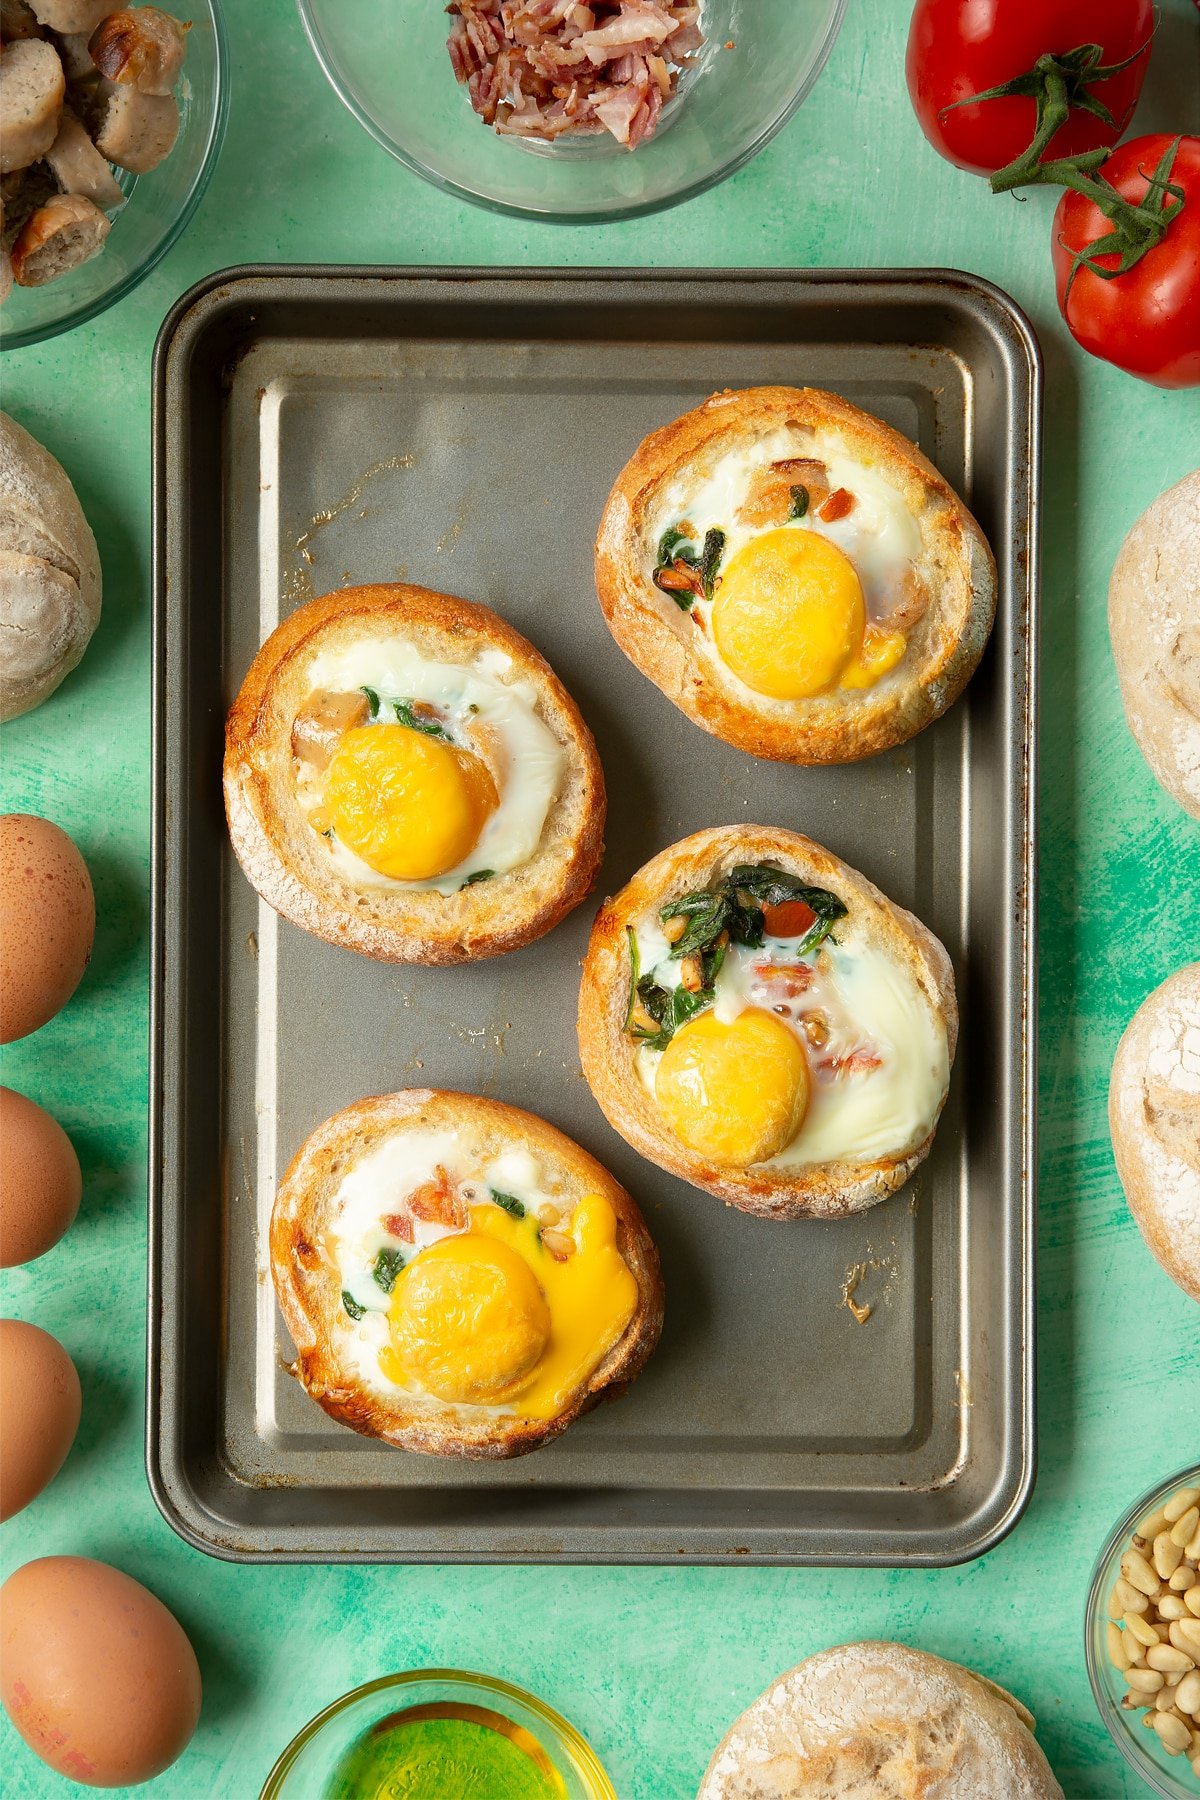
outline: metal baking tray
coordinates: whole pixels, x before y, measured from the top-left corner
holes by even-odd
[[[155,788],[148,1470],[158,1506],[189,1542],[229,1559],[947,1564],[979,1555],[1016,1523],[1033,1485],[1035,630],[1040,360],[1030,328],[1008,297],[982,280],[950,271],[680,273],[248,268],[221,272],[184,296],[165,322],[155,355]],[[610,789],[608,848],[599,891],[612,892],[652,853],[700,826],[745,820],[795,827],[830,846],[930,924],[952,951],[963,1023],[951,1092],[932,1156],[906,1190],[845,1222],[770,1224],[728,1209],[644,1162],[607,1126],[581,1078],[573,1027],[579,965],[594,907],[586,903],[544,940],[513,955],[454,970],[388,968],[315,940],[261,906],[228,849],[219,786],[224,713],[259,642],[298,600],[349,582],[402,577],[488,602],[539,645],[576,697],[597,738]],[[630,666],[608,637],[593,593],[591,543],[610,482],[642,436],[718,388],[763,383],[829,386],[918,440],[974,509],[996,549],[1001,578],[992,646],[962,702],[908,746],[858,766],[805,770],[755,760],[699,732]],[[544,1114],[608,1164],[639,1200],[661,1251],[668,1305],[661,1347],[630,1391],[531,1457],[484,1466],[401,1453],[334,1424],[294,1383],[266,1264],[266,1226],[278,1173],[313,1126],[352,1099],[414,1083],[484,1092]],[[872,1316],[859,1324],[842,1297],[856,1267]]]

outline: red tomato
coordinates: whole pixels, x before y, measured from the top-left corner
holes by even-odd
[[[1059,306],[1075,339],[1088,351],[1143,379],[1168,388],[1200,385],[1200,137],[1183,137],[1167,178],[1185,189],[1185,205],[1168,226],[1164,238],[1127,272],[1108,280],[1081,266],[1067,297],[1066,290],[1074,253],[1104,235],[1111,226],[1091,200],[1068,191],[1061,198],[1053,221],[1052,248]],[[1103,165],[1100,175],[1130,201],[1141,201],[1147,190],[1146,174],[1153,172],[1174,138],[1167,133],[1135,138],[1120,146]],[[1112,253],[1096,258],[1101,267],[1116,267],[1119,257]]]
[[[763,910],[765,931],[769,936],[777,938],[799,937],[806,933],[816,921],[816,914],[805,902],[796,899],[765,906]]]
[[[1153,0],[916,0],[911,22],[906,64],[908,88],[922,131],[944,158],[978,174],[991,174],[1023,154],[1035,135],[1036,105],[1030,96],[1005,96],[944,112],[948,106],[1029,72],[1043,53],[1063,54],[1084,44],[1100,44],[1104,66],[1121,62],[1149,41],[1153,26]],[[1049,142],[1048,153],[1056,158],[1115,143],[1129,123],[1140,92],[1148,60],[1148,50],[1128,68],[1097,84],[1091,90],[1114,117],[1113,127],[1077,107]]]

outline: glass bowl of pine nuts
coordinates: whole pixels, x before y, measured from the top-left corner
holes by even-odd
[[[1085,1645],[1088,1673],[1097,1706],[1115,1744],[1152,1791],[1168,1800],[1197,1800],[1200,1795],[1200,1466],[1192,1465],[1139,1498],[1120,1519],[1105,1544],[1094,1569],[1086,1606]]]

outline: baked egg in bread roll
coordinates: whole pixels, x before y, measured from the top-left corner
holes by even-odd
[[[996,569],[982,532],[958,496],[923,454],[901,434],[841,398],[818,390],[766,387],[719,394],[644,440],[616,481],[600,523],[595,563],[598,594],[610,631],[626,654],[683,712],[712,734],[755,755],[807,764],[848,762],[898,745],[940,716],[959,695],[982,656],[995,614]]]
[[[292,1372],[328,1414],[357,1430],[404,1449],[446,1456],[501,1459],[536,1449],[638,1374],[657,1342],[664,1316],[658,1255],[636,1204],[603,1166],[542,1119],[499,1102],[460,1093],[410,1090],[357,1102],[320,1125],[295,1156],[276,1194],[270,1226],[271,1269],[279,1305],[297,1350]]]
[[[949,957],[932,932],[836,857],[805,837],[779,828],[736,826],[697,832],[654,857],[598,914],[585,958],[577,1022],[584,1075],[610,1123],[636,1150],[660,1166],[745,1211],[776,1219],[843,1216],[873,1204],[899,1188],[927,1155],[947,1092],[957,1035],[955,987]]]
[[[989,1680],[960,1665],[901,1644],[869,1641],[840,1646],[811,1656],[777,1681],[738,1718],[714,1753],[696,1800],[1063,1800],[1063,1792],[1033,1734],[1034,1719],[1021,1702]]]
[[[573,700],[535,648],[487,607],[402,583],[345,588],[302,606],[275,629],[254,660],[228,717],[224,773],[226,808],[234,852],[259,895],[284,916],[315,935],[384,961],[433,964],[457,963],[514,949],[545,933],[587,894],[602,858],[606,792],[594,742]]]

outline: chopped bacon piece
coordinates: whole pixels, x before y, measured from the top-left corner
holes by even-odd
[[[820,518],[826,522],[834,522],[849,515],[856,504],[854,495],[844,488],[835,489],[818,509]]]
[[[407,1196],[406,1204],[412,1215],[419,1221],[439,1224],[453,1230],[464,1230],[470,1221],[466,1205],[441,1164],[435,1167],[433,1180],[420,1186]]]
[[[388,1234],[407,1244],[414,1243],[414,1231],[412,1217],[407,1213],[392,1213],[383,1217],[381,1223]]]
[[[768,936],[779,938],[801,937],[809,931],[816,921],[816,914],[803,900],[794,899],[763,907],[764,928]]]
[[[631,149],[654,132],[664,102],[673,96],[680,76],[704,42],[697,0],[510,0],[452,0],[447,9],[452,17],[448,48],[455,78],[466,86],[473,109],[500,133],[551,140],[567,132],[608,132]]]
[[[869,1071],[882,1066],[882,1060],[878,1055],[864,1049],[858,1049],[841,1056],[833,1056],[822,1060],[818,1065],[819,1070],[830,1072],[838,1077],[843,1075]]]
[[[769,963],[755,963],[753,972],[771,987],[780,991],[789,997],[795,997],[807,991],[813,979],[814,970],[806,964],[784,965]]]

